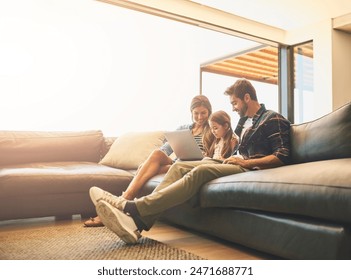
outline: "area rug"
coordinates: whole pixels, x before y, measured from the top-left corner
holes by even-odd
[[[136,245],[128,245],[118,238],[115,234],[104,227],[96,228],[85,228],[79,223],[72,224],[44,226],[28,229],[20,229],[10,232],[0,231],[0,259],[5,260],[201,260],[202,258],[186,251],[178,249],[148,238],[142,237]]]

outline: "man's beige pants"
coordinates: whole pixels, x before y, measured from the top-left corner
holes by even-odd
[[[210,160],[194,161],[178,161],[172,165],[162,181],[155,189],[152,193],[144,197],[134,200],[142,221],[149,229],[160,215],[164,211],[170,208],[183,203],[198,193],[202,185],[216,178],[248,171],[238,165],[222,164],[209,159]]]

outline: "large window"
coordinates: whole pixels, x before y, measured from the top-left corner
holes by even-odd
[[[11,1],[1,1],[0,6],[0,33],[0,92],[4,93],[0,106],[0,118],[7,121],[2,123],[2,129],[13,130],[70,130],[101,129],[106,135],[116,136],[128,131],[149,130],[172,130],[182,124],[192,122],[189,107],[192,97],[200,93],[200,81],[199,66],[205,61],[256,46],[255,42],[204,28],[96,1],[18,0],[15,4]],[[229,78],[222,83],[216,82],[202,91],[204,95],[208,95],[213,104],[213,110],[231,110],[223,91],[234,82],[234,78]]]
[[[0,108],[0,118],[8,120],[2,124],[2,129],[15,130],[68,130],[101,129],[107,135],[119,135],[127,131],[148,130],[172,130],[181,124],[192,122],[189,107],[192,97],[200,93],[208,96],[213,104],[213,110],[231,110],[228,100],[222,93],[240,77],[246,77],[252,81],[257,90],[259,101],[266,104],[267,108],[280,111],[277,70],[278,66],[277,47],[246,39],[185,23],[97,1],[47,0],[50,5],[38,0],[27,1],[19,0],[15,4],[10,1],[1,1],[0,10],[6,17],[0,17],[0,92],[4,93]],[[296,80],[295,99],[297,122],[308,120],[312,90],[310,84],[306,83],[304,77],[310,72],[311,56],[306,53],[307,46],[296,46]],[[211,60],[239,53],[234,62],[237,73],[229,76],[219,72],[202,71],[203,64]],[[248,49],[253,57],[244,57]],[[237,116],[231,113],[235,126]],[[268,57],[269,62],[260,56]]]

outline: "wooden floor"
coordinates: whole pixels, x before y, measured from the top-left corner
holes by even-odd
[[[214,260],[244,260],[277,259],[273,256],[269,255],[238,245],[231,243],[196,232],[172,225],[161,222],[157,222],[149,232],[143,232],[143,236],[145,236],[169,245],[195,254],[205,259]],[[9,233],[19,228],[26,228],[30,229],[39,225],[46,224],[50,224],[81,223],[83,227],[83,222],[79,215],[72,217],[72,220],[56,221],[53,217],[33,219],[31,219],[4,221],[0,222],[0,231],[6,229]]]
[[[143,232],[143,235],[159,241],[173,247],[179,248],[195,254],[209,260],[258,260],[263,259],[267,260],[278,259],[273,256],[266,254],[235,244],[197,232],[164,223],[159,222],[148,232]]]

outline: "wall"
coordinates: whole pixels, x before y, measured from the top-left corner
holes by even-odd
[[[304,27],[303,29],[292,30],[286,33],[286,43],[290,45],[300,44],[301,42],[305,42],[313,40],[314,54],[314,91],[313,106],[309,109],[313,111],[313,116],[316,118],[332,111],[332,61],[331,22],[328,20]]]
[[[314,48],[314,105],[311,109],[315,118],[319,117],[330,112],[351,101],[351,34],[333,29],[333,19],[328,19],[300,29],[294,30],[289,30],[286,34],[285,42],[290,45],[298,44],[302,42],[313,40]]]
[[[343,31],[334,30],[332,36],[332,59],[333,63],[332,65],[333,89],[332,87],[333,95],[333,110],[351,101],[351,34]]]
[[[351,100],[351,69],[351,61],[350,56],[351,42],[351,38],[350,34],[332,29],[332,20],[330,19],[296,30],[292,30],[286,33],[286,43],[292,45],[307,41],[313,40],[314,50],[314,100],[312,109],[314,118],[317,118],[338,108]]]

